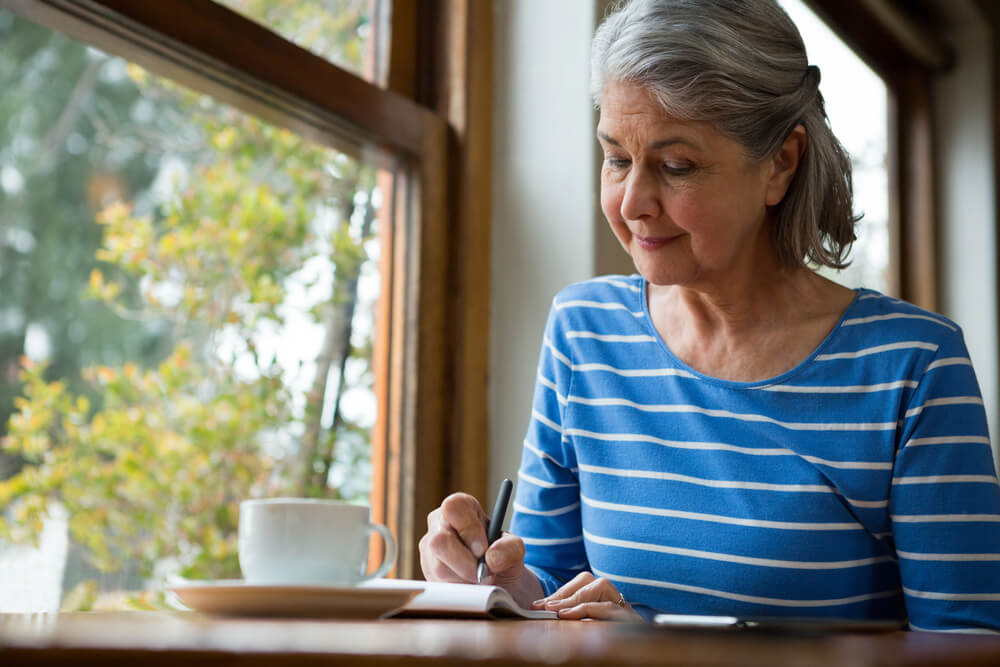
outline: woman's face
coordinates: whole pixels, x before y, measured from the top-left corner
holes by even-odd
[[[754,269],[761,261],[775,261],[767,225],[767,206],[779,203],[788,185],[776,185],[774,160],[755,161],[747,157],[741,144],[719,133],[707,122],[683,121],[668,117],[654,98],[640,85],[613,82],[604,89],[598,133],[604,156],[601,178],[601,206],[613,230],[641,274],[655,285],[691,285],[728,279]]]

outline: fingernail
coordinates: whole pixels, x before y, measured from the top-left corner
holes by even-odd
[[[545,602],[545,598],[541,598],[543,599],[536,600],[532,602],[532,605],[535,606],[541,605]]]
[[[482,557],[486,550],[485,546],[482,542],[476,541],[469,546],[474,556],[478,558]]]

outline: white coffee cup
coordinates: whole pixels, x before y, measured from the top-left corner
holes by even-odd
[[[384,576],[394,564],[396,553],[396,542],[386,526],[370,523],[370,507],[331,500],[299,498],[274,498],[243,501],[240,505],[240,516],[238,530],[238,553],[241,570],[247,583],[353,586],[364,580]],[[383,561],[375,572],[365,575],[369,541],[371,532],[379,532],[386,546]]]

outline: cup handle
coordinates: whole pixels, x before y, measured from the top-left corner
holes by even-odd
[[[387,574],[394,564],[396,556],[396,543],[392,534],[386,526],[381,524],[369,524],[368,529],[369,534],[372,532],[378,532],[381,536],[383,540],[385,548],[383,561],[375,572],[363,575],[361,581],[382,577]]]

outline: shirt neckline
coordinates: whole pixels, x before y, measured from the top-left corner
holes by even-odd
[[[673,364],[701,380],[723,387],[739,389],[757,389],[784,383],[789,379],[806,369],[830,342],[840,330],[843,323],[857,304],[865,288],[854,288],[854,297],[830,331],[811,353],[796,366],[774,377],[751,381],[737,381],[723,379],[703,373],[689,366],[675,355],[660,335],[653,324],[649,310],[648,295],[648,281],[639,274],[640,299],[644,318],[644,325]]]

